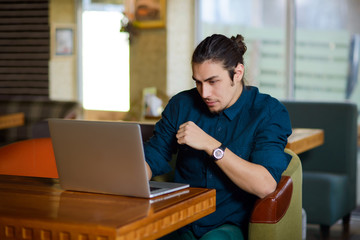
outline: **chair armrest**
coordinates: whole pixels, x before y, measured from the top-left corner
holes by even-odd
[[[276,223],[281,220],[281,219],[285,214],[290,205],[293,189],[293,183],[291,177],[287,176],[283,176],[279,182],[275,191],[262,199],[258,199],[255,204],[250,220],[251,223]]]

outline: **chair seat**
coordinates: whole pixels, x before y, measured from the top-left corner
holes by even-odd
[[[321,224],[330,226],[336,222],[340,218],[346,215],[349,211],[346,206],[348,206],[346,197],[349,193],[349,180],[348,176],[339,174],[316,172],[309,172],[303,171],[303,206],[306,211],[308,218],[308,223]]]

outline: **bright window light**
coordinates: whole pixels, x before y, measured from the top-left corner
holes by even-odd
[[[98,11],[85,11],[83,14],[83,38],[82,42],[83,54],[83,105],[85,109],[92,110],[119,111],[129,111],[129,52],[128,33],[120,33],[120,20],[122,16],[121,12]]]

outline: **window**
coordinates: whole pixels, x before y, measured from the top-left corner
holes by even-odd
[[[129,51],[128,34],[120,32],[120,21],[122,17],[122,6],[117,5],[91,4],[84,0],[82,19],[82,89],[83,105],[85,109],[90,110],[121,111],[129,111]]]
[[[244,57],[245,65],[245,77],[247,84],[258,86],[262,92],[269,93],[275,97],[283,99],[286,95],[285,68],[286,61],[285,54],[285,22],[286,18],[285,5],[285,0],[278,0],[274,1],[264,0],[258,0],[254,1],[250,0],[201,0],[199,4],[199,41],[209,35],[216,33],[221,33],[227,36],[236,36],[238,33],[244,36],[247,47],[247,51]]]
[[[359,93],[355,84],[347,88],[348,84],[357,82],[359,62],[349,57],[354,54],[358,59],[360,52],[351,44],[354,39],[356,45],[360,44],[355,34],[360,32],[358,23],[360,18],[356,9],[360,9],[360,1],[322,0],[315,1],[305,0],[296,0],[297,21],[296,38],[296,50],[295,93],[296,99],[337,100],[342,100],[349,98],[360,104]]]
[[[198,8],[198,41],[213,33],[221,33],[230,36],[240,33],[244,36],[248,49],[245,57],[246,73],[245,77],[250,85],[258,86],[262,92],[268,93],[282,100],[288,96],[287,91],[288,78],[286,73],[287,63],[286,45],[291,40],[286,37],[286,15],[296,22],[293,60],[294,58],[294,98],[301,100],[335,100],[342,101],[348,98],[360,104],[360,90],[358,78],[359,58],[360,52],[359,47],[360,17],[357,13],[360,6],[359,1],[325,0],[314,1],[308,0],[294,0],[295,6],[295,14],[291,13],[286,6],[292,1],[280,0],[200,0]]]

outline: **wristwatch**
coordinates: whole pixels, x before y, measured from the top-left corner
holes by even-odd
[[[223,158],[224,154],[224,152],[226,148],[222,143],[221,146],[213,150],[212,156],[211,157],[216,161],[217,161]]]

